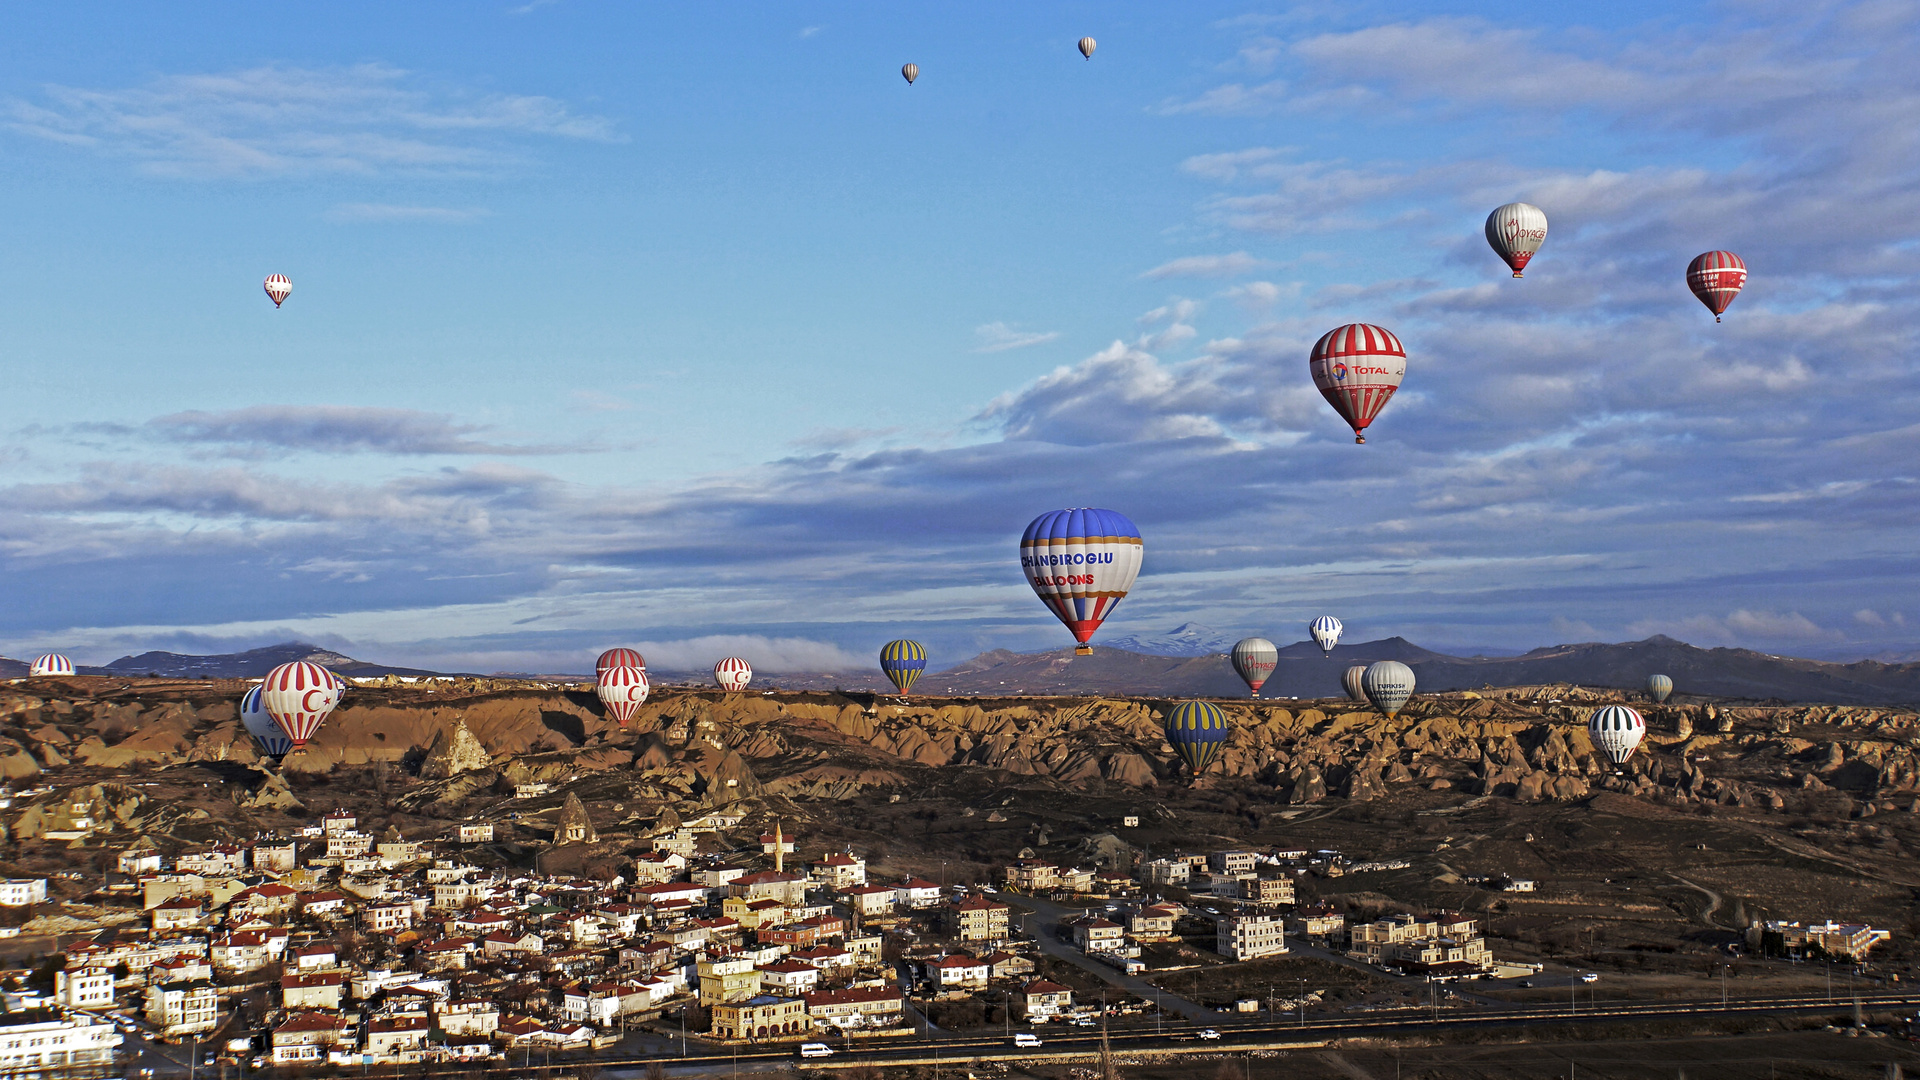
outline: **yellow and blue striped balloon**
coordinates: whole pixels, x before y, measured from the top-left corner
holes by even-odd
[[[928,665],[926,648],[915,640],[899,639],[888,643],[881,649],[879,659],[881,669],[896,686],[902,695],[906,695]]]
[[[1172,710],[1165,723],[1165,736],[1168,742],[1187,764],[1196,778],[1215,757],[1230,735],[1226,714],[1217,705],[1202,701],[1184,702]]]

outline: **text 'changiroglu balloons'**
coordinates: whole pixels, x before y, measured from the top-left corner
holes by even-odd
[[[240,715],[244,728],[255,741],[262,753],[275,758],[285,757],[294,747],[293,741],[273,718],[263,704],[263,685],[251,687],[243,697],[240,707]]]
[[[1077,653],[1091,654],[1087,642],[1133,585],[1143,561],[1143,542],[1138,529],[1124,516],[1109,509],[1077,508],[1046,512],[1030,522],[1019,545],[1022,571],[1035,592],[1071,632],[1078,644]]]
[[[1596,748],[1606,755],[1616,766],[1624,764],[1632,755],[1645,736],[1645,724],[1639,713],[1630,707],[1619,705],[1609,705],[1595,710],[1590,716],[1588,722],[1589,735]]]
[[[1231,652],[1231,662],[1236,672],[1247,683],[1255,698],[1259,697],[1259,690],[1276,668],[1279,656],[1276,646],[1268,638],[1250,637],[1237,642]]]
[[[262,703],[272,718],[289,738],[294,748],[302,747],[310,741],[339,702],[345,686],[333,673],[318,664],[301,661],[282,664],[270,671],[262,683]]]
[[[1193,701],[1182,703],[1170,712],[1165,723],[1164,734],[1169,744],[1188,766],[1193,776],[1198,778],[1230,736],[1226,715],[1219,707],[1209,702]]]
[[[752,670],[746,659],[735,657],[721,659],[714,667],[714,677],[717,684],[725,691],[736,692],[745,690],[752,678]]]
[[[928,665],[926,648],[919,642],[907,639],[900,639],[888,643],[880,650],[879,663],[883,672],[903,696],[909,693],[912,687]]]
[[[1510,268],[1514,278],[1521,278],[1525,268],[1546,237],[1548,229],[1547,217],[1540,208],[1524,202],[1514,202],[1499,207],[1490,214],[1485,224],[1485,235],[1490,245]]]
[[[1378,326],[1358,323],[1345,325],[1328,332],[1314,346],[1310,355],[1310,371],[1317,389],[1354,431],[1356,443],[1365,444],[1364,432],[1390,400],[1404,379],[1407,357],[1398,337]]]
[[[1391,719],[1404,707],[1414,691],[1415,675],[1408,666],[1398,661],[1387,660],[1373,663],[1366,669],[1362,678],[1362,688],[1368,700],[1386,717]]]
[[[1323,652],[1323,656],[1329,655],[1336,645],[1344,629],[1342,622],[1333,616],[1321,616],[1314,619],[1309,626],[1310,635],[1315,643]]]
[[[1664,703],[1672,692],[1674,687],[1673,681],[1669,676],[1662,674],[1654,674],[1648,678],[1647,689],[1655,703]]]
[[[1738,255],[1728,251],[1716,250],[1698,255],[1687,268],[1687,283],[1692,292],[1715,316],[1717,322],[1721,322],[1721,316],[1745,285],[1749,274],[1746,265]]]
[[[616,666],[602,673],[597,682],[596,693],[608,712],[622,727],[626,727],[633,716],[649,696],[650,684],[644,669],[630,666]]]
[[[1365,673],[1367,669],[1367,665],[1353,665],[1345,670],[1342,680],[1343,686],[1350,699],[1356,702],[1368,702],[1363,683]]]

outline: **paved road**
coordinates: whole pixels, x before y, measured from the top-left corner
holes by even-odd
[[[1059,940],[1057,933],[1058,926],[1065,920],[1078,917],[1088,909],[1081,907],[1068,907],[1030,896],[1001,893],[998,898],[1014,907],[1032,912],[1034,916],[1021,922],[1039,924],[1031,927],[1041,951],[1093,974],[1109,984],[1126,990],[1144,999],[1157,1002],[1164,1011],[1176,1013],[1197,1024],[1212,1025],[1222,1017],[1219,1012],[1167,992],[1142,979],[1128,975]]]

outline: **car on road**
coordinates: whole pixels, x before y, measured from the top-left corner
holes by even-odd
[[[1199,1038],[1203,1040],[1217,1040],[1221,1038],[1220,1034],[1217,1030],[1211,1029],[1205,1029],[1199,1032]]]
[[[1036,1048],[1042,1046],[1042,1040],[1035,1034],[1023,1032],[1015,1034],[1012,1041],[1012,1045],[1019,1048]]]
[[[835,1052],[833,1048],[823,1043],[811,1042],[801,1044],[798,1051],[799,1055],[803,1058],[821,1058],[832,1056]]]
[[[1597,973],[1589,972],[1581,975],[1580,978],[1583,983],[1594,983],[1598,981],[1600,977]]]
[[[1521,988],[1530,988],[1534,985],[1530,979],[1522,979],[1517,985]]]

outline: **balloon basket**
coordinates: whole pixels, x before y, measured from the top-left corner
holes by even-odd
[[[1356,434],[1355,440],[1356,444],[1365,444],[1366,442],[1364,435]]]
[[[1090,645],[1078,645],[1074,651],[1075,655],[1092,655],[1094,650]]]

